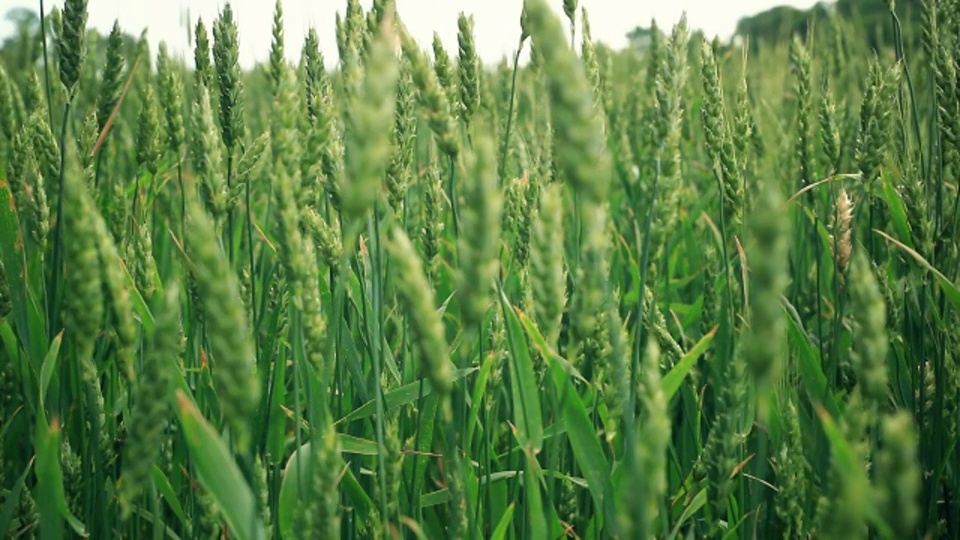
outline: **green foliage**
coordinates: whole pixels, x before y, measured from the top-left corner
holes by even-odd
[[[299,67],[290,63],[280,1],[275,6],[273,43],[262,64],[244,72],[237,61],[242,39],[229,3],[209,28],[195,20],[195,50],[186,62],[115,25],[107,37],[86,29],[85,1],[72,0],[43,19],[12,11],[16,31],[0,51],[0,528],[14,538],[907,538],[960,537],[957,454],[960,232],[956,0],[899,3],[843,0],[805,12],[782,7],[741,21],[738,33],[750,41],[724,44],[686,26],[634,30],[630,49],[613,50],[594,40],[583,2],[524,1],[518,49],[531,48],[528,66],[516,55],[487,70],[477,56],[473,18],[460,14],[455,56],[434,39],[430,55],[409,33],[394,1],[348,2],[332,28],[308,29]],[[336,31],[339,69],[328,70],[320,53],[322,33]]]

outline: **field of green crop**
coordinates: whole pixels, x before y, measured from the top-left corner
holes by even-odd
[[[87,0],[66,0],[63,10],[39,8],[36,26],[6,41],[0,56],[0,528],[5,538],[178,539],[596,539],[753,538],[899,539],[960,538],[960,191],[960,1],[882,2],[882,24],[838,12],[815,18],[780,40],[722,43],[686,26],[650,29],[649,43],[615,51],[591,39],[588,0],[525,0],[516,55],[487,67],[477,58],[472,17],[460,15],[457,51],[414,41],[391,0],[347,1],[337,20],[309,32],[297,65],[287,61],[281,1],[276,5],[270,62],[242,71],[235,11],[228,2],[214,21],[192,21],[193,58],[181,58],[115,25],[108,37],[87,30]],[[340,60],[326,67],[318,46],[323,32],[335,32]]]

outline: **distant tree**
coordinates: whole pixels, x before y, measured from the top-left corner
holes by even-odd
[[[638,26],[626,34],[631,47],[637,50],[643,50],[648,46],[651,40],[652,29]]]
[[[870,48],[878,48],[891,45],[894,40],[894,32],[891,18],[887,2],[868,0],[836,0],[836,10],[839,15],[849,20],[856,20],[867,32]],[[905,45],[913,45],[912,40],[918,37],[918,33],[913,31],[920,21],[921,0],[898,0],[895,5],[897,14],[904,31]]]
[[[752,16],[740,19],[736,29],[736,34],[749,40],[751,48],[755,49],[788,40],[795,34],[806,34],[812,21],[819,19],[824,20],[828,15],[830,8],[822,2],[808,10],[801,10],[788,6],[779,6]]]
[[[5,20],[13,24],[15,31],[0,44],[0,58],[10,72],[18,72],[36,63],[42,54],[42,48],[40,28],[40,18],[35,12],[27,8],[20,7],[9,10],[5,16]]]
[[[893,25],[887,2],[876,0],[836,0],[836,2],[821,2],[806,11],[787,6],[779,6],[739,20],[736,31],[738,36],[749,39],[753,50],[773,44],[789,42],[794,34],[807,34],[810,29],[824,27],[817,22],[825,21],[831,16],[836,15],[846,20],[856,22],[857,27],[864,29],[868,47],[874,49],[890,46],[894,39]],[[916,30],[919,21],[921,0],[900,0],[896,2],[896,11],[902,27],[905,46],[910,46],[918,34]]]

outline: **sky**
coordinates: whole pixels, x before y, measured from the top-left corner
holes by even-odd
[[[691,28],[701,29],[710,37],[725,39],[731,36],[739,19],[778,5],[808,8],[817,2],[806,0],[580,0],[580,5],[586,7],[593,37],[616,49],[627,44],[626,34],[637,26],[648,26],[652,18],[662,27],[669,28],[686,12]],[[522,0],[396,0],[398,12],[411,34],[428,48],[436,31],[449,52],[456,51],[457,18],[460,12],[474,16],[476,47],[484,63],[494,63],[516,50]],[[162,39],[173,52],[191,58],[186,29],[200,16],[209,27],[226,0],[88,0],[89,25],[106,35],[117,18],[126,33],[138,36],[145,27],[153,47]],[[344,12],[347,0],[283,0],[283,7],[287,56],[297,61],[306,31],[312,26],[316,27],[322,52],[329,63],[336,61],[335,14]],[[231,0],[238,23],[241,64],[246,68],[267,59],[270,43],[274,0]],[[1,0],[0,11],[4,15],[12,7],[26,7],[38,10],[39,0]],[[4,20],[0,24],[0,36],[8,36],[13,27]],[[63,5],[63,0],[45,0],[45,9]],[[547,0],[559,15],[563,0]],[[373,0],[361,0],[361,4],[367,9]]]

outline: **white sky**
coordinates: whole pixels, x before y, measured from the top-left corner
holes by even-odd
[[[719,35],[723,40],[732,34],[739,19],[778,5],[792,5],[806,9],[817,2],[810,0],[580,0],[580,5],[586,6],[594,38],[616,48],[626,45],[625,35],[636,26],[647,26],[653,17],[661,27],[671,27],[685,11],[691,27],[702,29],[709,36]],[[484,62],[492,63],[515,50],[519,33],[519,16],[523,0],[396,0],[399,14],[412,34],[428,48],[435,30],[452,55],[456,50],[457,17],[460,12],[474,15],[477,49]],[[187,43],[186,14],[189,7],[192,26],[200,15],[208,27],[226,0],[89,0],[89,24],[106,35],[115,19],[119,19],[123,31],[136,36],[146,27],[152,45],[164,40],[173,51],[192,57]],[[328,62],[336,61],[335,14],[345,10],[346,0],[285,0],[283,4],[287,53],[291,60],[298,59],[304,36],[310,26],[316,26],[324,55]],[[247,68],[267,58],[271,39],[273,0],[233,0],[232,5],[238,21],[241,63]],[[0,16],[12,7],[28,7],[38,11],[39,0],[0,0]],[[13,27],[4,20],[0,22],[0,36],[7,36]],[[46,0],[44,8],[48,10],[54,5],[62,6],[64,0]],[[562,0],[548,0],[558,13],[562,13]],[[360,0],[366,9],[373,0]]]

